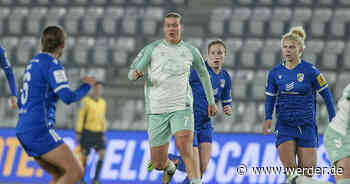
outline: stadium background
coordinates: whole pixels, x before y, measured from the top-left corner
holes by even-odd
[[[0,0],[0,43],[6,48],[9,59],[13,67],[17,82],[20,87],[25,66],[29,59],[38,51],[40,34],[45,25],[58,24],[64,28],[68,35],[67,45],[62,60],[73,88],[78,86],[83,75],[90,74],[105,82],[105,96],[108,107],[107,115],[109,134],[126,134],[136,131],[144,136],[146,128],[144,113],[143,81],[129,82],[127,78],[128,66],[141,48],[154,40],[162,37],[162,16],[171,11],[176,11],[182,14],[184,19],[184,40],[200,48],[203,56],[207,55],[207,43],[213,39],[220,38],[225,41],[228,52],[225,62],[225,69],[229,71],[232,77],[233,115],[229,117],[219,113],[214,120],[215,131],[223,133],[218,145],[223,146],[231,139],[242,146],[242,155],[238,156],[232,153],[231,158],[243,158],[250,144],[258,144],[263,148],[273,141],[273,137],[263,137],[257,134],[261,132],[264,116],[264,90],[267,71],[281,60],[280,43],[281,35],[289,30],[291,26],[303,25],[307,33],[306,48],[303,58],[314,63],[325,76],[336,100],[340,97],[342,90],[350,79],[350,62],[345,62],[350,56],[349,34],[350,0]],[[0,125],[5,131],[1,131],[0,147],[1,169],[0,181],[5,182],[13,178],[20,178],[16,173],[16,169],[12,169],[15,175],[6,176],[4,169],[8,166],[6,160],[12,144],[10,137],[16,124],[16,112],[10,110],[8,100],[10,94],[5,75],[1,74],[0,79]],[[66,106],[59,102],[57,109],[57,127],[65,130],[64,133],[73,140],[71,129],[74,128],[78,104]],[[318,118],[319,134],[323,133],[328,122],[328,114],[323,102],[319,99]],[[227,181],[213,180],[208,183],[274,183],[278,180],[251,180],[244,181],[231,180]],[[262,159],[270,154],[261,152],[258,157],[258,165],[263,165]],[[326,162],[324,150],[321,144],[319,158]],[[254,137],[250,142],[242,141],[243,136]],[[275,148],[271,146],[271,154],[275,159]],[[135,138],[136,143],[142,138]],[[33,181],[29,179],[20,182]],[[239,162],[232,165],[237,167]]]

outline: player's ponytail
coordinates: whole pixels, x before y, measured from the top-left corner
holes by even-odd
[[[65,33],[61,27],[55,25],[53,26],[49,26],[45,28],[42,34],[41,39],[41,51],[44,52],[53,53],[57,50],[56,49],[63,45],[65,41]]]
[[[301,48],[305,49],[305,43],[304,43],[306,38],[306,34],[302,26],[295,26],[297,27],[292,27],[290,31],[284,35],[283,36],[281,41],[281,45],[283,45],[283,42],[286,40],[292,40],[297,42]]]

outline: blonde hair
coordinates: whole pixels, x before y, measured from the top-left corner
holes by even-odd
[[[297,27],[292,27],[290,31],[284,35],[282,36],[281,45],[283,48],[283,43],[285,40],[289,40],[296,41],[299,46],[304,49],[305,47],[305,43],[304,43],[306,38],[306,34],[302,26],[295,26]]]

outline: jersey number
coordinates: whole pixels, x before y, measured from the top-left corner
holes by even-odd
[[[21,95],[21,101],[22,105],[26,104],[26,103],[28,99],[29,84],[28,84],[31,79],[31,75],[29,71],[26,71],[24,75],[24,77],[23,82],[24,80],[23,86],[21,92],[22,92]]]

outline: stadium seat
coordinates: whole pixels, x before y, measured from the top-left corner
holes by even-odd
[[[67,38],[65,47],[64,52],[60,59],[63,64],[71,64],[75,62],[73,61],[72,60],[72,55],[74,51],[73,48],[75,45],[75,37],[72,37],[68,36],[68,38]]]
[[[116,43],[116,47],[121,50],[123,50],[130,51],[130,52],[134,51],[136,46],[135,39],[134,37],[119,37]]]
[[[118,32],[118,21],[124,14],[124,9],[120,7],[110,7],[105,10],[105,14],[103,17],[102,23],[103,31],[105,34],[109,34],[113,35]]]
[[[343,41],[341,40],[332,40],[326,42],[324,50],[322,53],[322,66],[323,68],[332,69],[336,69],[337,67],[342,65],[338,65],[340,62],[340,61],[338,56],[343,53],[345,45]],[[337,63],[339,60],[339,63],[337,65]]]
[[[0,1],[0,5],[8,6],[13,4],[12,3],[15,1],[11,0],[2,0]]]
[[[115,4],[124,4],[126,0],[110,0],[110,3]]]
[[[259,61],[257,60],[258,58],[256,57],[258,52],[259,52],[263,45],[263,41],[259,39],[248,39],[244,41],[243,47],[241,52],[240,65],[240,66],[247,67],[255,67],[258,65]]]
[[[305,45],[306,45],[306,49],[304,51],[303,55],[303,59],[304,59],[311,63],[316,64],[317,61],[319,61],[319,54],[323,51],[325,43],[321,40],[318,40],[314,39],[316,40],[311,40],[307,41]],[[319,64],[315,65],[318,66],[318,65]]]
[[[4,36],[3,38],[2,36],[2,41],[0,43],[5,47],[7,55],[11,63],[14,64],[17,62],[16,55],[16,48],[18,45],[19,41],[18,37],[8,37]]]
[[[34,7],[36,8],[31,8],[28,16],[26,22],[26,28],[27,32],[31,34],[35,34],[40,33],[43,28],[42,27],[42,22],[43,17],[45,17],[47,13],[47,8],[43,7]]]
[[[5,20],[7,20],[9,15],[10,15],[10,8],[6,7],[0,7],[0,34],[2,35],[6,32],[8,31],[4,28],[8,27],[8,24],[5,24]]]
[[[47,12],[47,14],[45,18],[46,18],[45,21],[45,26],[50,25],[61,25],[60,20],[61,22],[62,16],[63,18],[66,14],[67,10],[65,8],[59,7],[53,7],[55,8],[50,8]]]
[[[332,17],[332,10],[328,8],[324,8],[320,9],[315,9],[313,12],[311,24],[311,32],[312,36],[323,36],[327,34],[325,25]]]
[[[292,5],[294,0],[276,0],[276,4],[277,2],[278,4],[283,6],[284,5]]]
[[[346,24],[350,19],[350,9],[336,9],[334,13],[334,15],[331,22],[330,23],[330,27],[331,35],[338,37],[344,37],[347,30],[346,29]]]
[[[48,5],[50,1],[51,2],[53,1],[48,0],[37,0],[38,4],[41,5]]]
[[[242,106],[243,120],[240,127],[238,128],[243,132],[251,132],[256,121],[256,102],[254,101],[248,101],[250,102],[245,102],[244,106]]]
[[[339,74],[338,77],[336,85],[336,91],[335,98],[338,99],[340,98],[345,87],[349,84],[350,78],[350,73],[348,72],[343,72]]]
[[[143,31],[143,33],[149,35],[153,35],[157,34],[158,23],[161,22],[163,14],[163,9],[158,7],[147,7],[149,8],[145,8],[145,13],[141,22]]]
[[[256,73],[254,77],[254,79],[252,85],[252,95],[255,101],[256,100],[264,100],[265,98],[265,92],[266,82],[267,76],[269,71],[265,70],[259,70],[254,73]]]
[[[297,5],[304,6],[308,6],[312,5],[313,1],[314,0],[298,0],[297,3]]]
[[[237,54],[241,51],[243,44],[242,40],[239,38],[229,38],[225,40],[225,44],[227,48],[227,51],[224,65],[232,68],[236,66],[236,63],[239,61],[236,61],[238,57],[237,58]]]
[[[237,98],[242,99],[250,98],[251,94],[250,96],[251,92],[250,89],[249,89],[253,79],[254,75],[253,71],[251,70],[245,70],[241,69],[237,71],[236,71],[234,75],[232,76],[233,82],[233,90],[232,88],[233,93],[233,97]]]
[[[350,59],[350,42],[347,42],[344,49],[343,56],[343,60],[342,64],[343,62],[343,67],[346,69],[350,69],[350,63],[348,59],[349,57]]]
[[[245,6],[248,5],[253,5],[254,4],[254,0],[236,0],[238,4]]]
[[[68,11],[64,19],[64,25],[65,31],[69,34],[79,34],[80,27],[79,25],[80,19],[84,16],[85,8],[81,7],[76,7],[68,9]]]
[[[273,0],[257,0],[257,4],[258,3],[262,5],[272,5],[273,4]]]
[[[326,5],[330,6],[330,5],[334,4],[334,0],[318,0],[318,2],[322,5]]]
[[[94,46],[95,42],[95,39],[92,37],[81,37],[77,39],[75,44],[74,47],[72,55],[75,62],[76,63],[80,65],[85,65],[90,62],[89,61],[90,57],[89,58],[90,49]]]
[[[55,3],[59,5],[66,5],[70,2],[72,1],[69,0],[55,0]]]
[[[272,13],[270,8],[263,7],[260,7],[253,9],[252,14],[249,20],[249,33],[256,36],[260,36],[264,34],[265,32],[265,22],[270,19]]]
[[[124,17],[122,20],[122,27],[123,33],[128,35],[132,34],[132,35],[136,34],[137,28],[137,18],[135,17]]]
[[[95,45],[93,48],[93,63],[100,65],[108,65],[109,57],[108,59],[109,47],[108,38],[104,37],[101,37],[96,39]]]
[[[166,3],[164,1],[166,0],[150,0],[151,4],[156,5],[162,5]]]
[[[23,32],[24,28],[24,23],[23,19],[28,16],[28,12],[29,14],[28,8],[24,7],[20,7],[22,8],[16,8],[12,9],[11,14],[8,19],[9,25],[8,23],[9,28],[9,32],[12,34],[20,34]]]
[[[224,27],[225,21],[226,20],[231,16],[231,8],[223,7],[221,8],[217,8],[213,10],[212,10],[210,18],[209,27],[210,33],[219,36],[223,35],[224,31]]]
[[[285,25],[287,21],[291,18],[292,14],[292,12],[290,8],[275,8],[272,13],[270,24],[270,34],[274,36],[281,36],[285,31]]]
[[[93,7],[87,9],[84,16],[83,17],[82,25],[83,29],[83,32],[87,34],[96,34],[97,30],[98,32],[97,28],[98,24],[97,23],[100,18],[104,15],[104,9],[100,7]]]
[[[116,48],[112,48],[111,51],[112,56],[112,60],[114,64],[114,65],[124,67],[129,67],[127,66],[128,60],[128,51],[124,50],[121,50]]]
[[[340,6],[341,7],[343,6],[341,5],[350,6],[350,1],[346,0],[339,0]]]
[[[290,20],[291,21],[290,24],[291,28],[293,26],[305,26],[305,23],[309,21],[311,18],[312,14],[312,10],[309,8],[304,8],[300,7],[295,9],[293,15]]]
[[[106,4],[110,1],[108,0],[92,0],[92,3],[99,6],[100,5],[108,5]],[[117,0],[112,0],[115,1]],[[125,2],[124,0],[123,3]]]
[[[36,37],[23,37],[19,42],[16,53],[17,55],[17,62],[20,64],[27,64],[30,59],[34,56],[34,50],[35,52],[38,48],[39,44],[38,44],[39,42]]]
[[[242,35],[246,32],[245,28],[246,22],[250,17],[251,13],[251,10],[248,8],[235,8],[234,10],[233,8],[232,16],[231,20],[229,24],[229,33],[235,35],[241,36]]]
[[[262,48],[260,56],[261,56],[261,63],[263,67],[268,68],[272,68],[275,64],[281,60],[280,56],[279,58],[281,51],[281,40],[279,39],[267,39],[269,40],[265,40],[263,48]]]
[[[328,83],[329,87],[329,88],[332,92],[333,95],[335,95],[336,83],[337,77],[337,73],[333,71],[321,71],[323,70],[319,71],[322,73]]]
[[[195,47],[199,49],[201,48],[203,43],[203,39],[199,37],[191,37],[185,40],[187,41],[185,42],[189,43]],[[203,50],[205,51],[202,51],[202,54],[205,55],[204,53],[207,53],[207,50]]]
[[[74,0],[73,2],[77,3],[75,4],[83,5],[87,4],[89,0]]]

